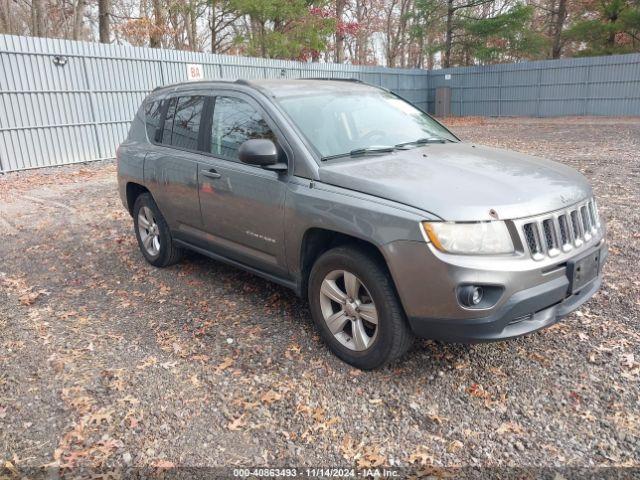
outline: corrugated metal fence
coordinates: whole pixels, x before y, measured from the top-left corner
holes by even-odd
[[[190,63],[203,65],[205,79],[329,77],[355,78],[390,89],[426,109],[427,72],[420,70],[392,69],[346,65],[307,63],[217,55],[202,53],[127,47],[94,43],[0,35],[0,171],[10,171],[110,158],[114,156],[116,147],[125,137],[131,120],[146,94],[158,86],[187,80],[187,67]]]
[[[579,114],[640,115],[640,55],[634,55],[453,69],[434,71],[383,68],[336,64],[318,64],[108,45],[60,40],[0,35],[0,172],[112,158],[117,145],[126,135],[129,123],[146,94],[157,86],[186,80],[188,64],[202,64],[205,78],[230,79],[320,77],[354,78],[391,89],[418,106],[433,111],[436,86],[452,87],[452,112],[456,115],[564,115]]]
[[[494,65],[478,67],[464,67],[430,71],[429,82],[428,109],[433,112],[435,104],[435,90],[439,87],[451,87],[451,113],[457,116],[535,116],[540,117],[582,115],[640,116],[640,53],[602,57],[591,57]]]

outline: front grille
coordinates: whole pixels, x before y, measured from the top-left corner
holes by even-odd
[[[561,245],[569,244],[571,241],[570,233],[570,229],[566,214],[563,214],[558,217],[559,226],[561,234]]]
[[[557,243],[555,239],[555,229],[553,223],[551,219],[545,219],[542,223],[547,250],[551,250],[558,247]]]
[[[595,200],[591,199],[584,203],[575,205],[567,209],[526,220],[522,224],[523,236],[530,253],[534,259],[541,260],[547,256],[552,257],[582,246],[592,239],[600,228],[600,221]]]
[[[532,254],[542,254],[542,249],[537,229],[536,229],[534,224],[528,224],[524,226],[524,232],[526,241]]]

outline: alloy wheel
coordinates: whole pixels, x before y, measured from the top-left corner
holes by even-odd
[[[374,343],[378,330],[378,313],[374,302],[368,290],[362,281],[354,274],[345,270],[334,270],[326,275],[321,285],[320,294],[320,306],[325,323],[336,339],[344,346],[355,351],[365,351]]]
[[[151,209],[146,206],[142,206],[139,211],[138,216],[138,228],[142,244],[145,250],[149,255],[154,256],[158,255],[160,251],[160,233],[158,225]]]

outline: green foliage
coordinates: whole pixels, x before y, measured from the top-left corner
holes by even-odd
[[[464,34],[463,41],[471,56],[482,63],[494,63],[517,60],[523,58],[531,58],[545,51],[547,40],[531,28],[531,22],[535,7],[521,4],[516,4],[508,11],[490,18],[468,19],[463,22]]]
[[[637,1],[629,0],[603,0],[597,4],[597,9],[591,16],[577,21],[564,33],[566,39],[586,48],[580,48],[576,55],[583,56],[615,54],[638,51],[640,44],[640,5]]]
[[[322,15],[322,9],[328,1],[314,2],[306,0],[232,0],[231,5],[239,14],[247,16],[251,22],[251,28],[245,37],[237,38],[240,42],[247,42],[249,55],[263,56],[269,58],[304,59],[326,49],[329,36],[335,32],[336,26],[336,20]]]

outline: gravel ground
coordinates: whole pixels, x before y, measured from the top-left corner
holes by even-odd
[[[552,328],[513,341],[468,346],[419,341],[402,362],[369,374],[348,367],[329,353],[315,333],[306,304],[285,289],[235,269],[193,254],[176,267],[160,270],[145,264],[135,242],[131,220],[117,198],[114,164],[107,162],[0,176],[0,460],[6,469],[44,466],[85,469],[137,466],[160,468],[175,466],[414,466],[436,473],[441,466],[489,467],[524,466],[549,467],[640,466],[640,209],[640,119],[461,119],[450,124],[463,139],[544,156],[576,167],[591,180],[609,229],[610,254],[602,290],[583,307]]]

